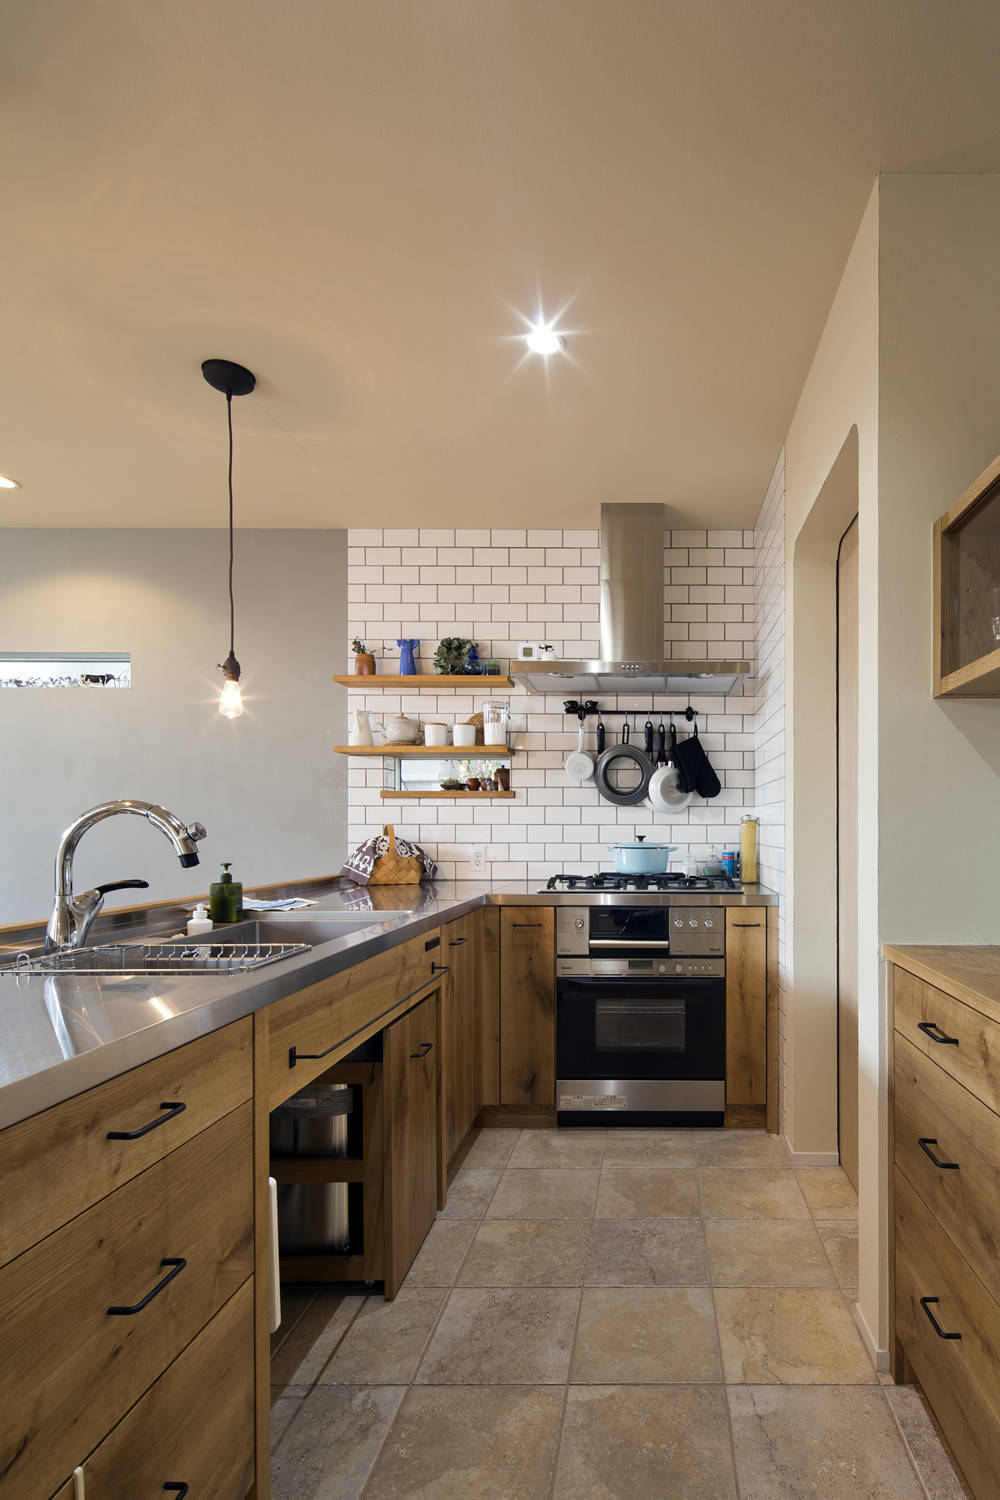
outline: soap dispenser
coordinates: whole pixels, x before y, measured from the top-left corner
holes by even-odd
[[[186,927],[186,935],[190,937],[202,935],[212,931],[213,924],[207,908],[203,902],[199,902],[194,909]]]
[[[231,875],[231,862],[224,862],[219,880],[210,884],[210,902],[209,906],[210,916],[213,923],[234,923],[239,917],[242,901],[242,884],[234,882]]]

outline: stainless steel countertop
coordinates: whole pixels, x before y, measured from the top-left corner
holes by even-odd
[[[431,885],[365,888],[334,881],[324,893],[309,889],[310,911],[372,911],[379,924],[342,936],[254,973],[195,976],[19,975],[0,969],[0,1128],[6,1127],[420,934],[487,904],[548,905],[667,905],[671,893],[539,892],[511,882],[481,883],[450,882]],[[99,921],[91,942],[139,940],[182,931],[189,907],[177,906],[140,913],[110,913]],[[776,894],[758,885],[740,893],[682,892],[683,905],[761,906],[778,904]],[[17,942],[40,941],[42,929],[24,929],[23,933],[5,935],[3,947],[17,951]]]

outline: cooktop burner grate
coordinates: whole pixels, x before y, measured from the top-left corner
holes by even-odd
[[[687,876],[680,872],[669,872],[659,875],[627,875],[614,872],[599,872],[591,874],[562,872],[550,877],[545,887],[546,891],[709,891],[740,890],[740,884],[725,874],[719,877]]]

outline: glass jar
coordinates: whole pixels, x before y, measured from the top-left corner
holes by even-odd
[[[483,721],[483,737],[485,745],[506,745],[507,725],[509,714],[509,705],[504,702],[489,700],[482,703],[481,710]]]

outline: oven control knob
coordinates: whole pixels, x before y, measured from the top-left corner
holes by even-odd
[[[676,963],[674,967],[674,972],[681,975],[684,971],[684,965],[680,963]]]
[[[710,929],[714,927],[714,922],[710,919],[706,918],[704,922],[704,926],[706,929]]]
[[[658,973],[664,976],[667,972],[667,965],[661,962],[658,966]]]
[[[682,928],[684,924],[682,918],[676,918],[673,924],[675,928]]]
[[[574,921],[575,928],[579,930],[584,928],[585,924],[585,920],[581,917],[579,917]]]
[[[697,928],[698,924],[698,920],[693,918],[689,919],[688,926],[691,928]]]

